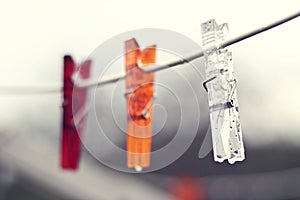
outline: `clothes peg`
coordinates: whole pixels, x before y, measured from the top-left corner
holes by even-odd
[[[61,167],[64,169],[75,170],[78,168],[78,164],[81,150],[81,145],[80,136],[82,133],[85,121],[86,108],[87,88],[81,88],[77,86],[74,82],[73,78],[75,73],[78,73],[81,79],[88,79],[90,75],[91,60],[86,61],[79,66],[76,66],[71,56],[66,55],[64,58],[63,90],[63,121],[62,126],[61,159]]]
[[[156,63],[156,45],[150,46],[141,51],[136,40],[133,37],[132,39],[125,41],[125,58],[126,80],[125,78],[126,87],[127,115],[127,166],[134,169],[139,172],[143,169],[150,166],[151,143],[152,139],[152,111],[154,96],[154,72],[147,73],[138,68],[138,64],[142,67],[146,65]]]
[[[210,120],[213,144],[214,160],[218,162],[222,162],[227,159],[230,164],[244,160],[245,157],[244,152],[244,147],[242,137],[242,133],[237,99],[236,88],[237,81],[234,76],[232,57],[231,51],[227,48],[218,48],[214,50],[207,50],[205,56],[205,61],[206,65],[205,69],[207,82],[206,80],[203,84],[208,93],[208,97],[210,116]],[[220,42],[223,41],[228,33],[228,28],[227,24],[218,25],[214,19],[207,21],[201,25],[202,33],[203,46],[207,49],[212,46],[219,47]]]

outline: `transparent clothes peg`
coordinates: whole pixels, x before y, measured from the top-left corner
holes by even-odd
[[[205,54],[205,66],[206,80],[203,84],[208,93],[208,99],[210,116],[210,120],[213,146],[214,160],[218,162],[222,162],[227,159],[230,164],[244,160],[245,157],[244,152],[244,147],[242,137],[242,133],[237,99],[236,88],[237,81],[234,76],[232,57],[231,52],[226,48],[217,48],[216,50],[206,51]],[[214,46],[219,47],[220,42],[222,42],[228,34],[228,28],[227,24],[218,25],[213,19],[201,24],[203,45],[205,49],[209,49],[208,47]]]

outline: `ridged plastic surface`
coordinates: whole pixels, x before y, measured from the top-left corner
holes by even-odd
[[[244,147],[242,137],[242,133],[237,99],[236,88],[237,81],[234,76],[232,57],[231,52],[227,49],[216,49],[218,50],[207,51],[205,56],[206,68],[205,67],[206,75],[206,79],[209,80],[206,85],[208,92],[208,97],[210,116],[210,120],[213,146],[214,160],[218,162],[222,162],[227,159],[230,164],[244,160],[245,157],[244,152]],[[218,25],[213,19],[201,24],[202,32],[203,47],[215,46],[219,46],[220,42],[223,41],[228,33],[228,28],[227,24]]]

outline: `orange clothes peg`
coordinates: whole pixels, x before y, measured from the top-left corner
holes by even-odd
[[[142,169],[150,166],[151,143],[152,139],[152,112],[154,93],[154,72],[147,73],[142,71],[138,66],[140,62],[142,68],[145,65],[156,63],[156,45],[153,45],[141,51],[136,40],[133,37],[132,39],[125,41],[125,57],[126,79],[125,78],[126,86],[127,114],[127,165],[129,168],[133,168],[137,171],[141,171]]]

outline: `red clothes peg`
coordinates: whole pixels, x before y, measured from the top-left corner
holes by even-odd
[[[141,171],[142,169],[150,166],[151,143],[152,139],[152,110],[154,94],[154,72],[147,73],[142,71],[138,66],[140,62],[142,67],[146,65],[156,63],[156,45],[153,45],[141,51],[136,40],[134,38],[129,40],[125,41],[125,57],[126,79],[125,78],[126,86],[127,112],[127,165],[129,168],[133,168],[137,171]]]
[[[87,88],[81,88],[75,85],[73,80],[73,76],[75,72],[79,72],[81,79],[86,79],[90,77],[90,72],[91,60],[86,61],[80,66],[77,67],[72,58],[72,57],[67,55],[64,58],[63,91],[63,116],[62,131],[61,154],[61,168],[66,169],[74,170],[78,168],[78,164],[80,155],[81,148],[80,135],[83,130],[85,120],[86,108]]]

